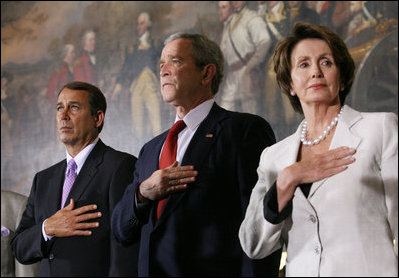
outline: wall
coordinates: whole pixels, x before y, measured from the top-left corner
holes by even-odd
[[[145,11],[150,14],[152,21],[152,35],[155,45],[162,47],[162,42],[168,35],[177,31],[200,32],[219,42],[223,26],[218,17],[218,1],[181,1],[161,2],[155,1],[117,2],[82,1],[70,2],[49,2],[1,1],[1,28],[2,118],[1,129],[1,187],[28,195],[35,173],[52,165],[65,157],[65,149],[58,141],[55,128],[55,105],[50,94],[55,94],[60,84],[55,85],[49,90],[52,76],[61,72],[62,50],[65,44],[75,45],[75,60],[82,54],[82,36],[86,30],[91,29],[96,33],[95,53],[98,76],[96,83],[105,93],[108,103],[104,129],[100,136],[107,145],[137,155],[143,143],[169,127],[174,118],[173,108],[163,104],[159,93],[152,99],[145,97],[141,100],[136,97],[132,106],[132,80],[127,78],[119,93],[115,89],[118,82],[122,80],[124,60],[131,54],[138,37],[136,29],[138,13]],[[356,79],[347,101],[352,107],[364,111],[387,111],[398,112],[398,62],[397,2],[383,1],[375,2],[369,1],[357,11],[355,6],[348,1],[329,2],[330,6],[316,15],[308,9],[300,9],[296,17],[327,25],[344,38],[357,65]],[[256,113],[267,119],[273,125],[278,141],[295,131],[302,117],[293,113],[286,100],[272,82],[270,74],[265,70],[269,61],[265,59],[263,84],[258,88]],[[281,13],[283,20],[274,21],[282,34],[297,19],[289,20],[295,13],[287,9]],[[156,70],[154,75],[149,73],[141,78],[157,83]],[[248,2],[249,9],[256,11],[258,7],[257,2]],[[308,1],[310,5],[320,3],[324,1]],[[143,120],[141,124],[136,122],[141,116]],[[129,69],[140,67],[140,62],[135,61],[137,66]]]

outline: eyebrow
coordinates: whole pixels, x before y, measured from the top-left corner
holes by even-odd
[[[310,56],[298,56],[300,57],[296,57],[295,60],[295,61],[302,60],[310,59]],[[332,53],[328,52],[329,53],[323,53],[319,55],[319,59],[321,57],[329,56],[333,57]]]
[[[81,102],[77,101],[72,101],[74,100],[70,101],[69,100],[68,104],[81,104]],[[56,104],[57,106],[62,104],[62,102],[59,102]]]
[[[183,60],[185,59],[181,56],[168,54],[166,58],[168,59],[172,59],[176,58],[182,60]],[[161,62],[165,61],[161,58],[160,61]]]

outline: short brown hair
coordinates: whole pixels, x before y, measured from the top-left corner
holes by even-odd
[[[343,90],[339,92],[340,103],[343,105],[346,97],[349,93],[354,79],[355,64],[343,40],[335,33],[327,27],[304,22],[297,22],[293,28],[292,35],[278,42],[275,48],[273,57],[274,69],[279,87],[282,89],[283,93],[288,96],[292,106],[295,111],[304,114],[298,97],[290,95],[292,81],[291,76],[291,55],[294,48],[301,40],[314,38],[320,39],[326,42],[329,46],[331,50],[339,71],[341,84],[343,84]]]

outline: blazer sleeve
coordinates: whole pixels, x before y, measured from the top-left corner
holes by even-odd
[[[268,190],[272,187],[276,178],[271,172],[272,169],[268,149],[267,147],[262,153],[257,172],[258,172],[258,180],[252,192],[249,205],[246,212],[244,220],[241,224],[239,231],[239,237],[241,245],[245,253],[252,259],[261,259],[266,257],[282,247],[281,241],[280,240],[285,221],[277,224],[273,224],[267,221],[264,216],[264,199]]]
[[[30,195],[29,196],[26,208],[24,212],[20,223],[16,231],[14,236],[11,241],[11,248],[16,258],[20,263],[25,264],[29,264],[34,263],[39,261],[46,256],[45,252],[46,248],[46,244],[43,238],[41,229],[42,227],[43,221],[36,223],[35,216],[35,205],[37,182],[38,178],[38,174],[36,174],[33,183]]]
[[[139,158],[137,161],[136,166],[134,171],[133,182],[127,186],[121,199],[116,205],[114,210],[112,214],[111,222],[111,226],[113,233],[115,237],[118,242],[124,245],[130,245],[139,241],[143,222],[142,221],[147,218],[141,216],[138,212],[135,206],[135,193],[141,181],[140,173],[145,166],[141,158],[142,152],[144,151],[141,151]]]
[[[396,256],[398,256],[398,119],[396,115],[392,113],[386,113],[383,122],[383,139],[382,146],[381,169],[381,174],[384,185],[385,193],[385,200],[388,214],[387,217],[391,230],[393,236],[395,240],[395,244],[394,248]]]
[[[111,260],[109,274],[111,276],[125,276],[129,273],[133,276],[137,276],[136,269],[138,250],[137,246],[125,247],[120,245],[115,237],[111,234],[111,252],[110,256]],[[135,168],[136,158],[132,156],[127,156],[122,160],[120,160],[115,172],[114,171],[109,189],[109,208],[111,217],[114,210],[117,204],[123,196],[124,191],[128,185],[132,182],[134,169]]]
[[[32,277],[37,276],[38,271],[39,267],[39,263],[36,263],[28,265],[24,265],[20,263],[15,259],[15,276],[18,277]],[[20,223],[23,213],[27,203],[27,198],[20,204],[20,208],[17,214],[17,216],[16,223]]]
[[[262,152],[266,147],[270,146],[276,142],[273,130],[267,122],[260,118],[255,118],[247,127],[244,132],[240,149],[238,161],[238,177],[241,194],[242,210],[244,216],[250,198],[251,192],[257,180],[257,175],[256,170],[259,164],[260,156]]]

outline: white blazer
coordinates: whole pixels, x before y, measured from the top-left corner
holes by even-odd
[[[356,161],[343,172],[313,183],[307,199],[298,186],[294,192],[292,214],[281,223],[274,225],[264,219],[263,200],[266,193],[276,180],[280,172],[286,167],[296,162],[300,144],[301,123],[296,133],[267,148],[263,151],[258,169],[258,181],[252,192],[249,205],[239,231],[239,237],[243,249],[249,257],[256,259],[262,258],[285,245],[287,253],[286,276],[398,276],[398,119],[394,113],[361,113],[345,106],[331,143],[330,150],[344,145],[356,149],[355,157]]]

